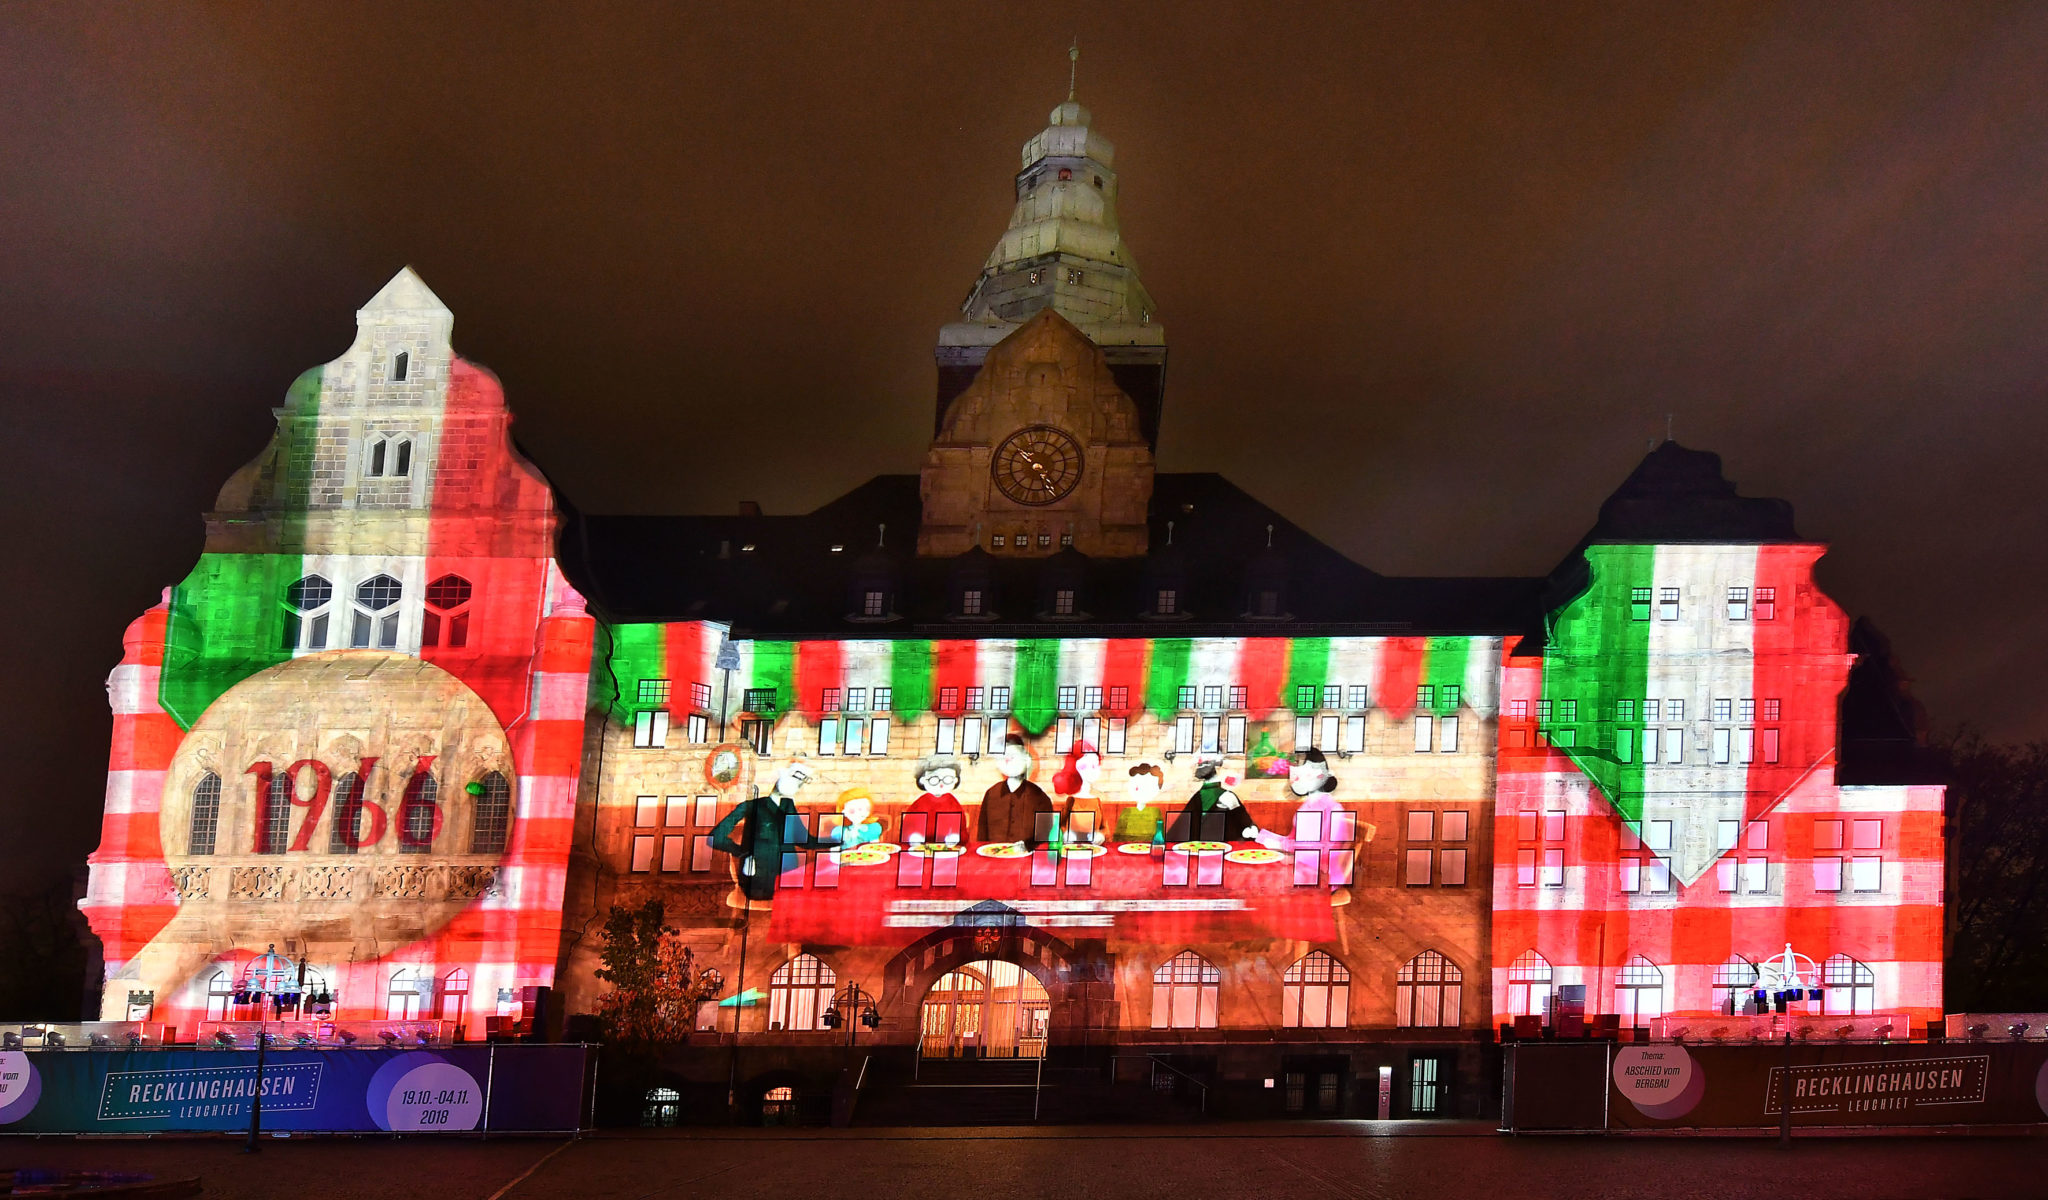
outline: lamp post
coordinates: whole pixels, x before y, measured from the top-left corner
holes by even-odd
[[[863,1025],[872,1030],[879,1025],[879,1015],[876,998],[852,981],[838,991],[823,1017],[824,1022],[828,1028],[847,1027],[849,1048],[855,1047],[858,1028]]]
[[[1809,956],[1796,953],[1788,942],[1782,952],[1758,963],[1758,996],[1768,994],[1781,1018],[1789,1017],[1789,1005],[1797,1001],[1822,999],[1821,969]],[[1786,1020],[1782,1031],[1783,1063],[1779,1097],[1780,1107],[1779,1145],[1789,1146],[1791,1139],[1791,1082],[1793,1034],[1790,1022]]]

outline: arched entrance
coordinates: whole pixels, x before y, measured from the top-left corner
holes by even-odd
[[[999,959],[981,959],[960,965],[937,978],[922,1000],[920,1022],[920,1054],[927,1058],[1042,1058],[1045,1053],[1051,1020],[1051,998],[1036,978],[1013,962]]]

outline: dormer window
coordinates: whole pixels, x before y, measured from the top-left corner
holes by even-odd
[[[867,590],[863,592],[862,609],[862,614],[867,617],[879,617],[886,614],[886,596],[884,591],[878,590]]]
[[[1006,548],[1007,542],[1006,535],[998,533],[993,535],[991,543],[992,548],[999,549]]]
[[[1178,613],[1178,590],[1173,588],[1164,588],[1156,590],[1154,615],[1174,615]]]
[[[979,589],[964,589],[961,595],[961,613],[965,616],[977,616],[982,615],[984,606],[984,593]]]
[[[1052,539],[1050,533],[1041,533],[1037,535],[1037,543],[1040,548],[1050,548]]]
[[[391,383],[402,383],[408,381],[410,357],[409,351],[400,350],[393,356],[391,370]]]
[[[1053,610],[1055,615],[1070,616],[1074,614],[1075,608],[1075,593],[1073,589],[1057,589],[1054,594],[1054,601]]]

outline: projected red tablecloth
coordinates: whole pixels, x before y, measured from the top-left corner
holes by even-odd
[[[1268,937],[1322,941],[1334,936],[1330,886],[1325,882],[1295,882],[1302,874],[1291,859],[1259,864],[1225,862],[1221,853],[1197,854],[1168,850],[1147,855],[1104,854],[1089,858],[1041,853],[1022,859],[991,859],[969,852],[947,859],[900,854],[873,866],[837,862],[832,854],[809,855],[785,864],[770,915],[771,934],[778,941],[835,944],[907,944],[937,928],[975,923],[986,918],[967,911],[992,901],[1016,912],[1018,920],[1068,937],[1114,935],[1135,940],[1166,942]]]

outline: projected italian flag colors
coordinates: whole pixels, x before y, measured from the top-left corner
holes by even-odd
[[[867,689],[872,705],[911,720],[928,710],[962,711],[973,689],[982,689],[981,708],[1006,708],[1021,729],[1036,736],[1077,703],[1061,704],[1060,688],[1099,689],[1101,710],[1167,714],[1187,709],[1228,707],[1259,712],[1372,707],[1404,720],[1416,710],[1421,687],[1428,687],[1431,709],[1461,706],[1489,716],[1495,707],[1499,638],[1475,636],[1399,638],[1276,638],[743,640],[732,643],[738,665],[728,680],[714,665],[726,629],[708,622],[611,626],[612,716],[622,722],[641,709],[666,708],[737,712],[750,703],[771,706],[774,713],[816,713],[847,702],[850,688]],[[887,703],[874,698],[874,688],[889,688]],[[1343,689],[1334,704],[1326,692],[1331,686]],[[993,693],[1008,688],[1006,707]],[[1354,702],[1361,688],[1367,703]]]
[[[1845,616],[1812,584],[1812,567],[1825,548],[1814,544],[1776,545],[1593,545],[1585,550],[1592,576],[1587,589],[1552,615],[1543,666],[1543,707],[1537,715],[1553,745],[1570,757],[1628,822],[1673,821],[1673,872],[1690,884],[1717,859],[1718,822],[1760,817],[1832,754],[1835,707],[1848,667]]]

